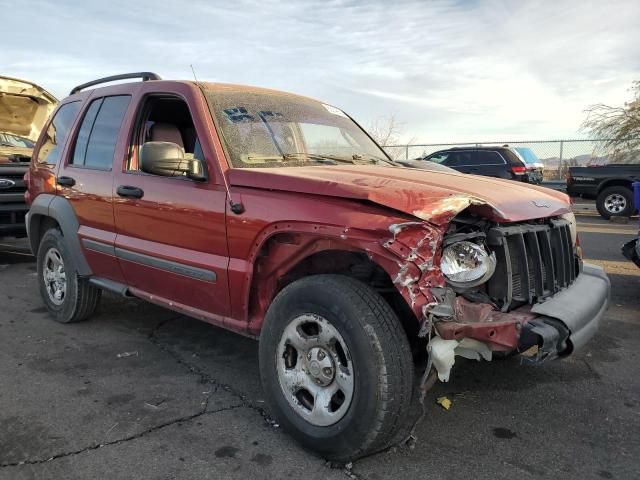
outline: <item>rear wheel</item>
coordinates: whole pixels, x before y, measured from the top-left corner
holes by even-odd
[[[598,196],[596,200],[596,207],[600,215],[604,218],[608,219],[615,216],[631,216],[634,210],[633,201],[633,193],[629,188],[622,186],[613,186],[604,189]]]
[[[101,290],[89,284],[87,280],[78,277],[75,265],[60,231],[56,229],[50,229],[44,235],[39,245],[37,259],[37,268],[39,288],[43,300],[49,312],[56,321],[63,323],[79,322],[86,319],[95,311],[101,296]]]
[[[332,460],[346,461],[386,448],[402,426],[401,420],[410,405],[413,379],[413,364],[407,337],[396,315],[377,292],[359,281],[336,275],[318,275],[299,280],[285,288],[274,300],[266,316],[260,339],[260,368],[263,387],[272,413],[277,421],[303,445]]]

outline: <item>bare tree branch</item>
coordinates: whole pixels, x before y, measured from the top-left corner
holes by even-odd
[[[398,123],[394,114],[391,114],[387,117],[379,117],[371,122],[367,130],[371,137],[381,146],[388,146],[398,144],[398,138],[401,132],[401,125]]]
[[[589,107],[586,111],[586,117],[580,129],[598,142],[601,153],[618,157],[624,157],[629,153],[640,148],[640,81],[635,81],[631,88],[633,99],[620,107],[616,107],[603,104],[596,104]]]
[[[382,147],[392,147],[400,144],[400,136],[402,135],[404,124],[397,121],[396,117],[393,113],[385,117],[378,117],[368,125],[367,131],[372,138]],[[404,150],[396,148],[385,149],[392,158],[398,158],[404,155]],[[410,144],[414,142],[415,138],[413,137],[402,144]]]

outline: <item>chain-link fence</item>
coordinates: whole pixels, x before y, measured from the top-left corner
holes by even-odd
[[[530,148],[545,166],[544,175],[545,180],[564,180],[568,167],[573,166],[600,165],[608,163],[608,158],[599,151],[598,147],[603,140],[566,139],[568,140],[505,141],[456,143],[419,144],[384,146],[385,150],[393,159],[416,159],[440,150],[456,147],[491,146],[497,146],[508,145],[515,148],[524,147]]]

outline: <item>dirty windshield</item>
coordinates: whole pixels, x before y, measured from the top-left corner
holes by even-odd
[[[361,165],[381,164],[388,166],[393,164],[381,149],[342,111],[332,106],[306,98],[269,91],[223,89],[206,90],[206,96],[217,123],[233,167],[244,168],[263,168],[287,166],[328,165],[348,164]]]

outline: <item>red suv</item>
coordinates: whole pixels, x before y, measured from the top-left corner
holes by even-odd
[[[573,352],[591,339],[608,305],[609,280],[600,268],[582,262],[576,243],[575,221],[566,195],[539,187],[449,172],[400,168],[345,112],[331,105],[300,96],[252,87],[183,81],[163,81],[153,73],[139,73],[101,79],[76,87],[59,105],[37,143],[26,179],[30,206],[27,223],[31,247],[36,256],[41,297],[55,320],[66,323],[87,319],[95,311],[102,289],[133,296],[260,340],[260,373],[271,414],[299,441],[330,459],[346,460],[377,451],[405,437],[411,422],[405,421],[414,388],[414,359],[421,350],[427,356],[427,372],[447,382],[456,355],[491,361],[493,354],[524,353],[529,362],[541,362]],[[90,89],[99,84],[136,76],[144,81]]]

